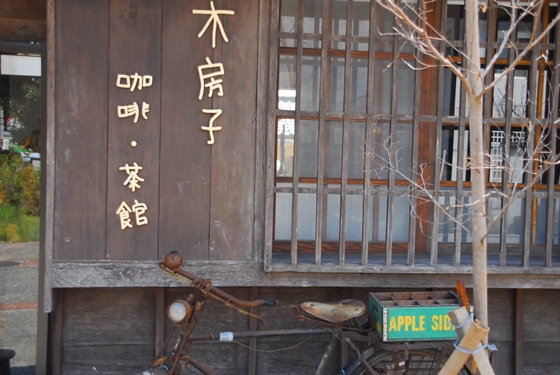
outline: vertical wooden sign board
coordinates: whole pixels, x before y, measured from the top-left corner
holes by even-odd
[[[56,0],[56,81],[56,155],[54,261],[77,260],[156,260],[172,249],[179,251],[185,260],[250,260],[253,246],[255,163],[256,98],[258,29],[258,1],[232,0]],[[211,74],[222,71],[222,76],[206,76],[204,83],[201,71],[207,67]],[[219,130],[212,133],[207,129],[213,117]],[[224,29],[213,31],[217,18]],[[220,95],[210,87],[220,84]],[[213,136],[214,144],[207,143]]]
[[[203,63],[206,55],[202,52],[208,44],[208,39],[196,38],[208,19],[193,15],[191,10],[208,7],[209,2],[201,0],[192,1],[174,0],[163,1],[162,78],[162,103],[160,201],[161,219],[159,223],[159,255],[161,259],[170,250],[179,251],[185,260],[208,260],[208,232],[210,217],[211,165],[212,147],[207,144],[208,134],[200,129],[207,117],[201,110],[202,106],[211,104],[211,99],[198,100],[199,86],[198,65]]]
[[[213,107],[222,109],[222,130],[217,133],[217,140],[212,149],[212,178],[210,232],[210,259],[231,259],[242,260],[251,258],[253,234],[255,167],[256,88],[258,58],[257,54],[258,10],[258,1],[227,0],[222,2],[222,9],[236,11],[234,16],[223,17],[223,23],[229,42],[219,39],[221,46],[217,45],[214,55],[216,60],[224,63],[224,97],[214,97]]]
[[[107,250],[106,259],[144,260],[153,259],[157,256],[159,187],[161,60],[161,3],[150,0],[111,0],[109,12],[110,27],[109,42],[109,96],[108,149]],[[125,184],[131,173],[135,173],[139,178],[134,187],[134,181]],[[128,213],[129,219],[124,223],[118,211]]]
[[[212,2],[217,11],[234,11],[233,15],[218,15],[229,42],[224,40],[218,28],[213,48],[212,24],[202,33],[211,16],[195,12],[211,10],[211,2],[204,0],[187,1],[169,0],[163,2],[163,47],[162,128],[160,202],[161,207],[159,245],[160,257],[170,250],[179,250],[186,260],[221,260],[250,259],[253,239],[254,205],[255,135],[258,9],[257,2],[231,0]],[[209,95],[208,88],[201,90],[200,69],[209,62],[222,65],[224,74],[214,78],[222,80],[223,95]],[[209,145],[210,133],[200,128],[208,126],[213,115],[207,111],[222,111],[214,125],[223,128],[213,133],[214,143]],[[217,72],[216,68],[208,72]]]
[[[109,42],[108,29],[108,20],[109,0],[90,1],[56,0],[56,96],[55,111],[56,115],[55,156],[56,171],[54,185],[55,210],[54,215],[53,258],[57,260],[105,259],[106,238],[107,174],[107,135],[108,47]]]

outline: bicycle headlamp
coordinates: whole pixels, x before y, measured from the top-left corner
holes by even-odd
[[[192,312],[192,306],[185,301],[181,300],[176,300],[170,304],[167,310],[167,314],[170,320],[175,324],[180,324],[187,320],[190,316]]]

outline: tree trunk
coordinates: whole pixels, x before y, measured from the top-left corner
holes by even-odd
[[[465,45],[468,63],[467,70],[467,78],[471,90],[468,94],[471,171],[472,201],[473,206],[472,229],[473,264],[473,287],[475,315],[484,325],[488,325],[487,292],[487,249],[486,236],[487,232],[485,195],[486,191],[485,166],[485,159],[482,98],[483,84],[480,67],[480,47],[478,25],[478,0],[467,0],[465,17],[466,27]]]
[[[479,97],[473,97],[469,102],[469,120],[471,159],[471,183],[473,211],[472,218],[473,274],[473,283],[474,305],[476,318],[488,326],[487,303],[487,247],[486,236],[487,232],[485,195],[486,191],[484,138],[482,108],[482,99]]]

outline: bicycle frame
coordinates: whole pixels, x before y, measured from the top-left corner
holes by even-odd
[[[299,314],[298,307],[291,306],[290,314],[300,320],[310,320],[323,324],[326,328],[302,329],[289,329],[231,332],[211,333],[200,335],[192,335],[196,326],[206,298],[210,297],[239,312],[259,320],[266,326],[266,322],[259,316],[241,308],[276,304],[276,300],[264,300],[246,301],[240,300],[211,285],[211,279],[201,279],[181,269],[182,260],[178,254],[170,253],[160,265],[161,269],[199,291],[198,296],[190,295],[182,304],[187,307],[184,321],[176,322],[173,329],[169,333],[156,359],[153,363],[153,369],[166,363],[170,366],[168,374],[176,375],[180,373],[181,361],[184,361],[184,367],[191,365],[206,375],[217,375],[203,363],[189,355],[189,348],[193,343],[203,341],[212,341],[231,342],[236,339],[297,335],[333,335],[325,350],[316,371],[316,375],[324,374],[334,349],[338,340],[344,343],[353,351],[367,373],[371,375],[378,375],[369,363],[367,359],[379,351],[383,350],[395,353],[394,358],[395,368],[403,362],[402,353],[410,350],[435,349],[443,352],[443,348],[453,346],[449,341],[431,341],[411,343],[383,343],[374,329],[362,329],[358,325],[353,327],[346,323],[331,323],[312,316],[308,317]],[[162,356],[178,326],[182,331],[171,352],[170,358]],[[355,342],[365,343],[366,349],[361,349],[356,346]],[[173,320],[168,309],[168,316]]]
[[[195,307],[190,317],[184,322],[178,325],[175,325],[168,335],[161,350],[158,354],[158,358],[153,362],[153,367],[163,364],[167,358],[162,355],[166,347],[179,327],[182,331],[172,350],[171,356],[173,361],[169,370],[169,374],[174,374],[180,365],[180,361],[185,361],[185,367],[191,365],[196,368],[205,375],[216,375],[213,371],[208,368],[201,362],[189,355],[183,353],[188,351],[188,346],[195,342],[206,341],[213,341],[230,342],[236,339],[241,339],[265,337],[272,337],[296,335],[334,335],[321,361],[320,368],[328,361],[338,335],[344,331],[326,328],[304,329],[285,329],[275,330],[210,333],[203,335],[192,335],[198,321],[199,314],[203,307],[206,296],[202,294],[196,301]],[[317,374],[322,374],[322,371],[318,371]]]

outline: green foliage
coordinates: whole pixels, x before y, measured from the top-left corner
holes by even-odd
[[[26,242],[33,241],[38,241],[40,236],[40,218],[37,216],[22,216],[21,219],[18,233],[22,241]]]
[[[0,79],[0,108],[5,111],[4,116],[13,117],[19,126],[14,125],[9,130],[13,142],[23,144],[24,142],[34,129],[38,129],[41,119],[41,78],[35,77],[11,76],[2,76]]]
[[[8,223],[6,229],[6,233],[7,241],[12,243],[16,242],[20,242],[19,230],[18,226],[12,223]]]
[[[17,215],[17,211],[16,207],[5,202],[0,203],[0,241],[5,242],[17,242],[21,241],[26,242],[39,240],[39,236],[40,220],[37,216]]]
[[[39,215],[40,197],[40,176],[38,171],[36,171],[32,165],[23,161],[21,153],[17,152],[12,148],[9,152],[0,154],[0,202],[8,203],[16,208],[15,216],[21,214],[33,216]]]

